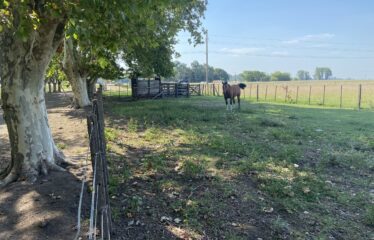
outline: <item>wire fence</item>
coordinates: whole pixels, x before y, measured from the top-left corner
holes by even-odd
[[[100,239],[106,239],[110,240],[112,223],[108,189],[108,178],[109,180],[106,153],[106,144],[104,134],[104,122],[102,88],[100,87],[95,96],[92,102],[92,109],[89,110],[87,114],[87,123],[89,138],[89,144],[93,176],[91,184],[92,186],[89,223],[88,240],[96,240],[97,236],[100,236]],[[77,230],[76,239],[79,239],[81,234],[81,214],[83,194],[85,185],[88,178],[85,171],[85,175],[82,182],[81,192],[78,207]]]
[[[241,98],[261,102],[269,102],[293,104],[313,105],[342,108],[369,109],[374,109],[374,81],[297,81],[293,82],[262,82],[246,83],[247,87],[241,91]],[[201,94],[205,96],[222,96],[222,84],[216,83],[211,83],[207,84],[200,84],[202,89]]]

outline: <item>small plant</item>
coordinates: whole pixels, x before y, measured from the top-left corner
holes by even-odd
[[[260,118],[260,124],[261,126],[270,127],[284,127],[286,124],[285,123],[281,121],[276,119],[264,118]]]
[[[181,169],[185,177],[186,176],[188,178],[197,178],[205,176],[207,169],[206,162],[204,161],[197,161],[187,160],[183,162]]]
[[[127,212],[130,213],[136,213],[140,211],[141,209],[141,205],[142,207],[143,202],[142,198],[139,196],[132,196],[129,200],[127,208]]]
[[[56,144],[58,148],[62,150],[66,148],[66,144],[62,143],[58,143]]]
[[[370,225],[368,226],[373,226],[374,228],[374,205],[369,205],[371,206],[367,207],[364,217],[364,220],[365,224]]]
[[[161,171],[165,168],[166,164],[166,156],[162,155],[146,155],[144,161],[144,167],[148,170],[152,170]]]
[[[129,132],[133,132],[134,133],[138,131],[138,125],[139,125],[137,120],[136,119],[130,118],[130,120],[128,122],[127,127]]]
[[[108,141],[113,141],[119,137],[119,134],[117,130],[112,128],[105,128],[105,139]]]

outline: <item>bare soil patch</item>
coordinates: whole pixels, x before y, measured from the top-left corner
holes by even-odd
[[[60,239],[73,239],[76,233],[77,215],[78,204],[81,187],[81,179],[83,176],[83,168],[86,158],[88,142],[87,136],[85,115],[83,110],[76,110],[69,108],[70,101],[69,94],[46,94],[49,122],[56,144],[64,153],[71,165],[66,166],[66,172],[52,172],[47,176],[40,176],[39,180],[33,184],[21,181],[13,183],[0,191],[0,239],[25,239],[29,240]],[[5,168],[9,162],[10,158],[10,149],[6,127],[2,115],[0,111],[0,169]],[[86,190],[84,200],[82,222],[88,215],[88,195]],[[86,232],[85,226],[82,232]]]

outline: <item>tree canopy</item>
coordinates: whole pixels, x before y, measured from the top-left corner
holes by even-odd
[[[304,70],[299,70],[297,73],[297,78],[300,80],[311,80],[311,77],[309,72]]]
[[[271,79],[273,81],[290,81],[291,79],[290,73],[283,72],[277,71],[273,73],[272,72]]]
[[[314,79],[319,80],[327,80],[332,76],[332,72],[330,68],[326,67],[317,67],[315,70]]]
[[[269,77],[266,73],[258,71],[243,71],[240,75],[241,79],[245,81],[255,82],[262,81],[270,81],[270,75]]]
[[[201,64],[197,61],[193,61],[190,66],[190,67],[183,63],[177,61],[175,62],[174,63],[174,72],[172,77],[168,78],[169,80],[176,81],[202,82],[206,80],[206,69],[205,64]],[[229,80],[229,75],[224,69],[220,68],[215,68],[209,65],[208,70],[208,81],[219,80],[225,81]]]
[[[161,51],[167,56],[172,53],[161,48],[163,44],[171,44],[175,35],[179,30],[184,29],[191,33],[191,41],[196,43],[201,42],[201,19],[206,7],[206,2],[199,0],[149,0],[145,1],[131,0],[124,1],[110,0],[71,0],[59,1],[45,0],[41,1],[23,0],[8,1],[4,0],[0,2],[0,77],[2,81],[2,106],[11,144],[12,163],[1,176],[5,176],[5,180],[0,182],[0,186],[13,181],[21,175],[26,179],[35,181],[41,171],[46,174],[50,169],[61,169],[57,166],[63,162],[63,157],[54,142],[49,126],[43,91],[45,75],[49,64],[57,49],[64,43],[64,62],[71,65],[64,65],[77,76],[72,82],[77,83],[77,89],[83,90],[86,83],[81,79],[88,76],[96,77],[109,69],[109,75],[115,73],[117,69],[109,67],[115,66],[115,55],[124,50],[146,48],[154,55]],[[136,57],[136,61],[144,63],[143,58]],[[146,38],[151,33],[155,33],[154,37]],[[172,50],[171,45],[167,45],[166,50]],[[153,65],[153,70],[161,67]],[[164,64],[165,69],[171,68]],[[151,64],[142,64],[148,67]]]

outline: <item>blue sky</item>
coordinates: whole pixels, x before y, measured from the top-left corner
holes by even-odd
[[[298,70],[302,69],[313,73],[316,67],[330,67],[336,77],[363,79],[374,79],[374,0],[209,0],[203,26],[209,31],[209,65],[222,68],[232,74],[238,74],[245,70],[258,70],[270,73],[279,70],[289,72],[294,76]],[[176,49],[182,56],[176,60],[189,64],[194,60],[205,63],[205,44],[194,47],[188,44],[188,33],[180,33]]]

